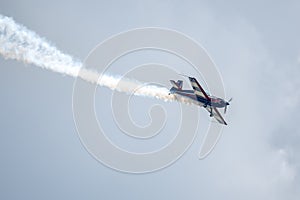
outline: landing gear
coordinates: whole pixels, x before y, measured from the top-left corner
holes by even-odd
[[[212,107],[210,107],[210,117],[213,117]]]

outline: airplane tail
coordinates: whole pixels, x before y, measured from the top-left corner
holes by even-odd
[[[171,83],[173,87],[179,90],[182,90],[183,82],[182,80],[178,80],[176,83],[174,80],[170,80]]]

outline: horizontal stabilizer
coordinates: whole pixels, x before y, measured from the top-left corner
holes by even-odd
[[[174,80],[170,80],[170,81],[174,88],[175,87],[177,89],[181,90],[183,85],[183,81],[182,80],[178,80],[176,83]]]

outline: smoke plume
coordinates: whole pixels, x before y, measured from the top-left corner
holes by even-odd
[[[0,15],[0,54],[7,59],[14,59],[24,63],[33,64],[39,67],[59,73],[77,78],[77,77],[91,83],[110,88],[110,89],[135,95],[160,99],[166,101],[172,101],[176,100],[187,104],[194,103],[185,99],[177,97],[171,93],[169,96],[169,91],[167,88],[155,85],[147,84],[142,83],[136,80],[128,79],[117,75],[101,74],[97,72],[82,68],[82,63],[71,56],[63,53],[45,39],[41,37],[34,32],[21,25],[16,23],[12,18]],[[100,74],[101,78],[99,79]]]

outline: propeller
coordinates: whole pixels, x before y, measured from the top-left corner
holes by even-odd
[[[224,114],[226,114],[228,104],[229,106],[230,104],[230,103],[232,100],[232,98],[230,98],[226,103],[224,110]]]

